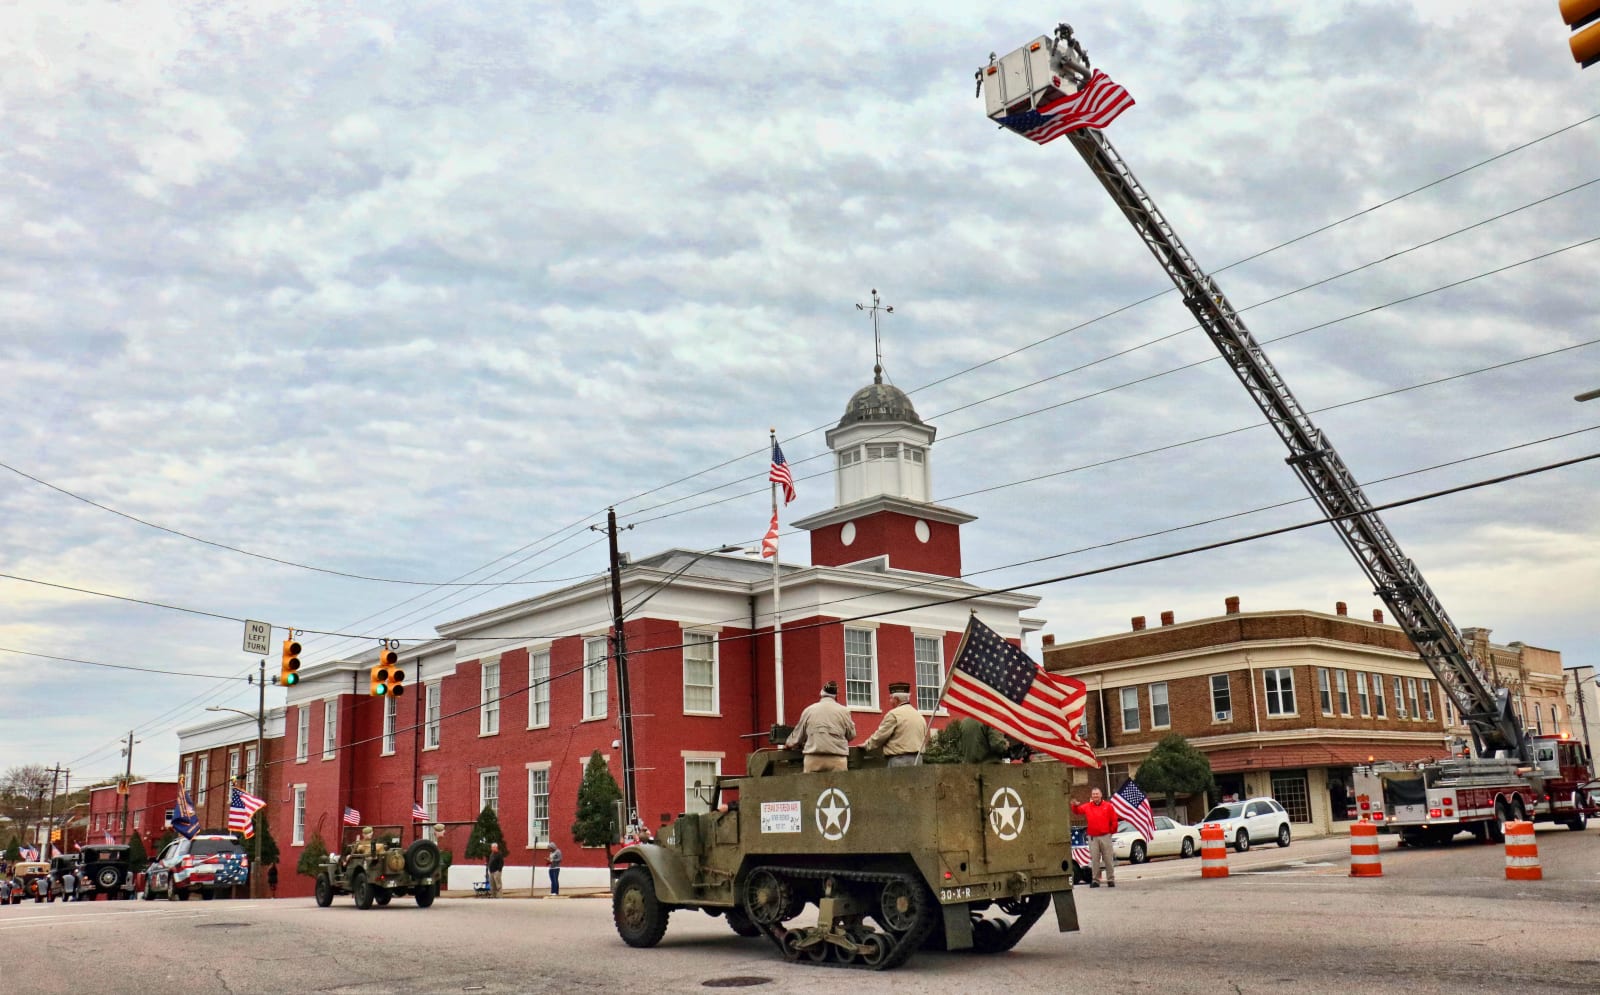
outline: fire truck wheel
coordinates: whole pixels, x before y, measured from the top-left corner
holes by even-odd
[[[1587,816],[1581,812],[1566,823],[1567,827],[1571,830],[1580,832],[1585,830],[1587,825]]]

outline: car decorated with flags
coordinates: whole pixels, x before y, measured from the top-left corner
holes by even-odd
[[[173,900],[187,900],[190,894],[199,892],[207,901],[214,898],[218,890],[247,884],[249,879],[249,859],[240,843],[231,835],[196,834],[193,838],[180,838],[167,845],[148,867],[143,897],[148,900],[160,896]]]

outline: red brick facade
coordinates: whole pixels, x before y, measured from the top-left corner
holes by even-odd
[[[103,842],[108,832],[115,843],[127,843],[131,835],[137,833],[145,844],[147,853],[153,852],[153,846],[167,828],[167,814],[174,806],[176,795],[176,781],[133,781],[126,796],[119,794],[114,785],[93,789],[90,794],[87,840],[91,842]],[[122,830],[125,803],[128,816],[126,835]]]

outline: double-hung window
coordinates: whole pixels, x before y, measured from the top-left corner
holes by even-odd
[[[1168,686],[1166,682],[1151,683],[1149,688],[1152,729],[1158,729],[1170,727],[1170,709],[1168,701]]]
[[[584,692],[584,720],[603,718],[607,712],[608,666],[608,639],[602,636],[585,640]]]
[[[296,762],[306,762],[308,758],[310,719],[310,710],[308,705],[303,704],[298,707],[297,724],[296,755]]]
[[[1137,687],[1123,687],[1120,691],[1122,726],[1123,732],[1137,732],[1141,729]]]
[[[1370,699],[1368,685],[1368,675],[1364,672],[1357,672],[1355,676],[1357,697],[1361,717],[1369,717],[1371,714]]]
[[[302,785],[294,787],[293,794],[293,804],[292,845],[300,846],[305,844],[306,814],[306,787]]]
[[[541,765],[528,767],[528,846],[536,846],[550,839],[549,791],[549,767],[547,763]]]
[[[323,703],[324,711],[324,729],[323,760],[333,759],[336,754],[337,740],[337,715],[338,699],[325,699]]]
[[[683,632],[683,708],[686,713],[705,714],[716,714],[718,710],[718,694],[717,649],[714,638],[711,634],[699,632]]]
[[[1383,676],[1376,673],[1372,675],[1373,698],[1376,718],[1387,718],[1387,702],[1385,684]]]
[[[856,707],[874,707],[876,702],[877,664],[875,650],[875,631],[870,629],[844,628],[845,651],[846,705]]]
[[[1342,669],[1335,672],[1335,677],[1340,715],[1348,716],[1351,714],[1348,672]]]
[[[685,778],[685,812],[692,813],[706,812],[710,810],[710,803],[717,777],[720,772],[720,760],[715,758],[686,758],[684,762]]]
[[[1334,715],[1333,700],[1330,685],[1329,671],[1325,668],[1318,668],[1317,672],[1321,710],[1323,715]]]
[[[499,733],[500,707],[500,661],[498,657],[483,662],[481,674],[480,711],[480,735],[493,735]]]
[[[530,728],[548,726],[550,722],[550,650],[529,653],[529,713],[528,724]]]
[[[480,798],[479,811],[488,808],[498,812],[499,786],[499,775],[498,768],[486,770],[480,770]]]
[[[393,755],[396,751],[396,730],[398,699],[392,696],[385,697],[381,751],[383,755]]]
[[[1228,674],[1215,674],[1210,677],[1211,696],[1214,722],[1224,722],[1231,721],[1232,717],[1230,679]]]
[[[428,748],[436,748],[440,746],[441,740],[442,712],[442,684],[436,681],[427,685],[425,691],[426,702],[425,709],[424,745]]]
[[[927,635],[915,635],[914,642],[916,689],[916,705],[920,712],[931,712],[935,710],[944,680],[944,669],[942,651],[943,642],[939,637]]]
[[[1296,707],[1293,674],[1292,668],[1276,668],[1263,671],[1268,716],[1287,716],[1296,714]]]

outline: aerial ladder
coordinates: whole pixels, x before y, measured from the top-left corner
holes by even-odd
[[[990,118],[1004,127],[1041,142],[1066,136],[1110,195],[1181,294],[1183,301],[1289,450],[1287,462],[1372,582],[1375,591],[1452,699],[1471,732],[1478,757],[1530,761],[1532,744],[1511,703],[1509,691],[1481,664],[1414,562],[1404,553],[1325,434],[1316,427],[1214,279],[1203,271],[1100,127],[1083,126],[1057,135],[1048,130],[1054,111],[1098,84],[1088,56],[1069,25],[1062,23],[1052,36],[1041,36],[1002,58],[994,56],[975,75]]]

